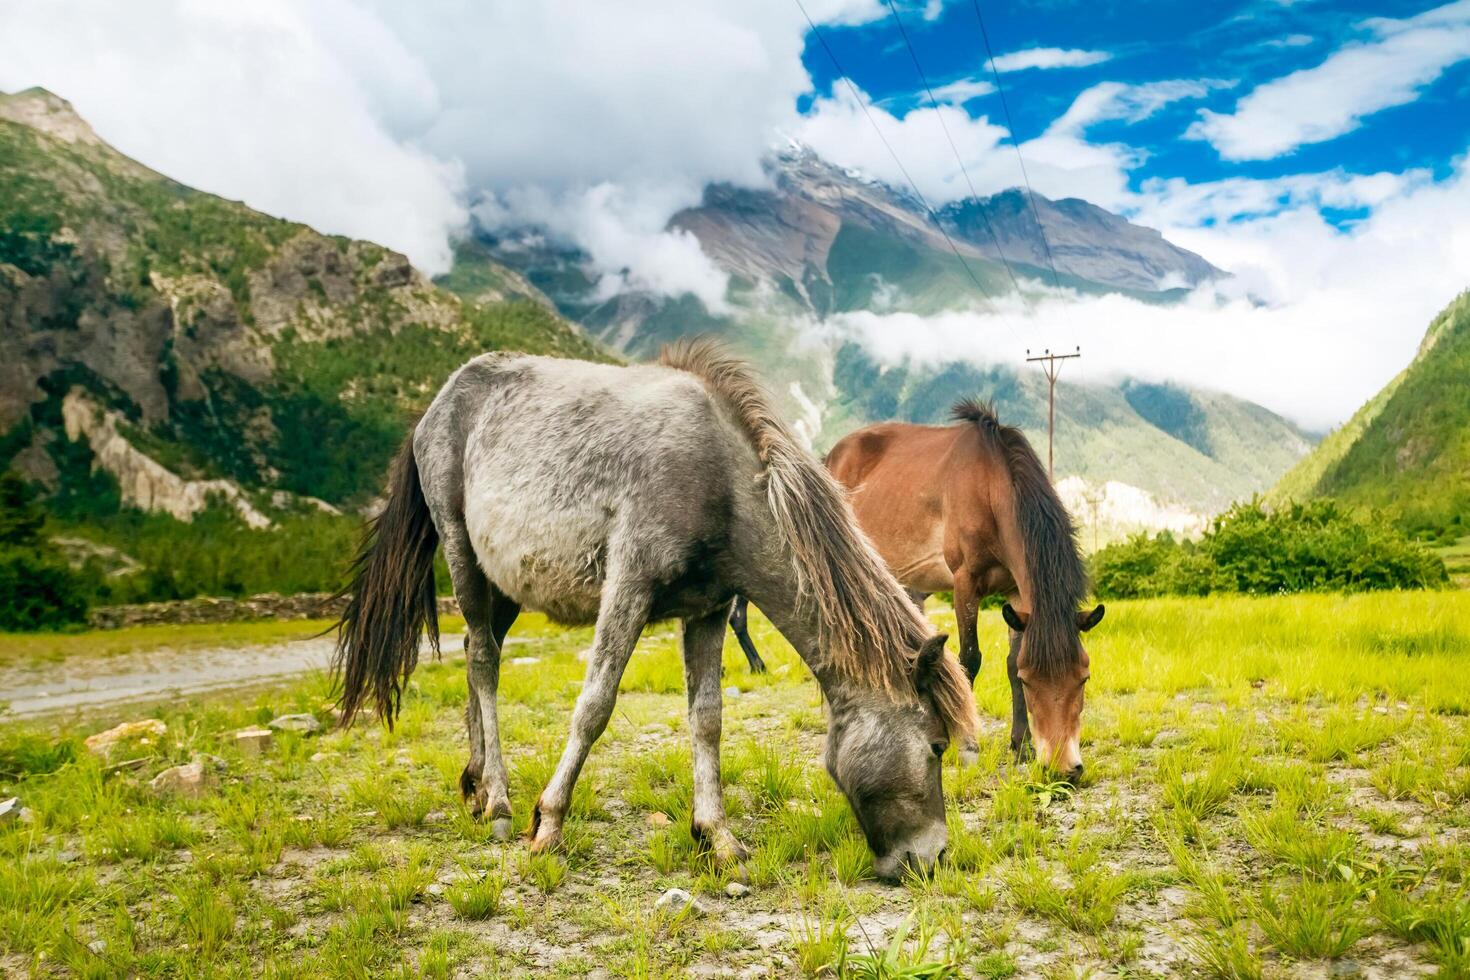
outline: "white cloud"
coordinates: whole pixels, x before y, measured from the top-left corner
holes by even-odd
[[[1308,46],[1315,42],[1315,38],[1311,35],[1297,33],[1267,40],[1261,43],[1264,47],[1273,48],[1292,48]]]
[[[1326,141],[1356,129],[1368,115],[1415,100],[1422,88],[1437,79],[1447,67],[1470,57],[1470,0],[1460,0],[1405,20],[1372,19],[1362,25],[1373,34],[1373,40],[1346,45],[1319,64],[1261,85],[1238,101],[1232,114],[1203,110],[1186,136],[1209,141],[1226,160],[1269,160],[1304,145]]]
[[[1125,376],[1231,391],[1319,429],[1341,422],[1411,358],[1431,317],[1470,281],[1470,172],[1462,159],[1453,179],[1435,184],[1422,175],[1354,177],[1342,175],[1269,217],[1212,226],[1163,226],[1168,238],[1231,269],[1237,277],[1199,290],[1178,306],[1156,306],[1117,295],[1070,300],[1048,295],[1030,304],[1007,300],[990,313],[961,312],[926,318],[905,314],[850,313],[834,320],[834,328],[859,338],[885,361],[1018,363],[1023,348],[1083,346],[1085,378],[1091,382]],[[1178,215],[1192,222],[1204,212],[1193,200],[1186,207],[1166,199],[1177,194],[1207,198],[1223,189],[1213,184],[1206,193],[1172,184],[1151,188],[1155,216]],[[1328,200],[1378,202],[1372,216],[1344,231],[1324,222],[1315,205]],[[1218,202],[1218,214],[1228,214],[1236,207]]]
[[[933,94],[937,102],[955,105],[961,105],[969,100],[995,92],[994,83],[978,78],[963,78],[944,84],[933,89]]]
[[[597,255],[601,268],[623,265],[646,281],[663,281],[665,269],[642,266],[688,250],[677,236],[654,248],[646,232],[658,209],[692,202],[667,188],[698,188],[710,180],[761,181],[760,160],[774,131],[794,121],[796,97],[811,87],[800,58],[807,23],[791,0],[755,0],[735,8],[718,0],[689,0],[674,11],[660,0],[589,4],[569,0],[468,6],[443,0],[406,5],[386,0],[262,0],[244,5],[197,0],[137,0],[124,4],[76,0],[0,0],[0,90],[42,85],[71,100],[105,140],[176,179],[333,232],[373,239],[404,251],[430,273],[448,268],[450,235],[466,221],[465,188],[508,195],[531,189],[562,200],[559,215],[590,208],[575,224],[590,231],[620,217],[631,221],[626,236],[598,235],[605,249],[630,245],[631,255]],[[818,22],[856,24],[886,15],[882,0],[805,0]]]
[[[300,8],[283,0],[242,5],[141,0],[129,4],[22,2],[0,2],[0,90],[41,85],[68,99],[116,148],[183,182],[334,232],[377,240],[404,251],[428,271],[444,271],[450,259],[446,233],[465,222],[460,166],[393,135],[369,106],[370,96],[395,118],[427,117],[439,109],[437,90],[417,60],[371,18],[347,4],[330,2]],[[372,91],[363,90],[371,66]]]
[[[1011,72],[1032,69],[1076,68],[1094,65],[1110,60],[1112,56],[1110,52],[1097,50],[1067,49],[1052,47],[1038,47],[1005,53],[995,57],[995,66],[998,71]]]
[[[841,79],[832,86],[832,96],[816,99],[794,132],[803,142],[834,163],[861,171],[902,188],[907,182],[863,112],[864,106],[926,198],[934,205],[969,196],[969,187],[950,153],[937,117],[941,114],[978,193],[989,194],[1022,184],[1022,177],[1008,131],[984,115],[972,118],[957,105],[919,106],[899,117],[858,90],[857,99]],[[1044,133],[1020,146],[1032,186],[1039,193],[1052,197],[1077,196],[1107,208],[1127,207],[1136,196],[1128,187],[1128,171],[1140,161],[1140,152],[1121,143],[1097,144],[1085,138],[1088,127],[1108,120],[1140,121],[1170,102],[1199,97],[1225,83],[1212,80],[1168,80],[1135,85],[1107,82],[1086,89]]]

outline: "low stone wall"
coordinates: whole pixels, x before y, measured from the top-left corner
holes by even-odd
[[[95,629],[113,629],[131,626],[220,623],[253,620],[329,619],[339,617],[347,602],[328,593],[309,593],[287,596],[270,593],[239,599],[204,597],[186,600],[130,605],[99,607],[91,610],[88,624]],[[459,609],[453,597],[440,597],[439,615],[458,615]]]

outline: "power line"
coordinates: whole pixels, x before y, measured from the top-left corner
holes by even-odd
[[[871,114],[865,101],[839,62],[823,34],[808,13],[801,0],[794,0],[839,75],[846,84],[853,98],[873,128],[880,140],[909,185],[916,198],[974,284],[987,298],[991,297],[959,250],[939,219],[936,213],[919,190],[916,183],[903,164]]]
[[[1030,185],[1018,139],[988,36],[983,16],[978,0],[972,0],[988,59],[1005,116],[1007,124],[1026,188],[1031,209],[1041,237],[1055,287],[1060,290],[1059,279],[1050,246],[1035,201],[1035,194]]]
[[[1019,294],[1021,290],[1009,262],[1006,258],[998,236],[982,203],[945,121],[926,75],[893,0],[887,0],[888,7],[916,69],[925,91],[967,185],[990,235],[1014,289]]]

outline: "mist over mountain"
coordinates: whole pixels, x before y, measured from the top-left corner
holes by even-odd
[[[1040,447],[1045,441],[1046,383],[1020,362],[1026,338],[983,362],[957,355],[904,356],[905,337],[886,337],[880,354],[852,317],[905,313],[927,317],[962,311],[1022,310],[1037,300],[1117,294],[1165,307],[1182,299],[1192,287],[1228,276],[1203,257],[1174,245],[1157,232],[1081,200],[1035,197],[1035,209],[1020,190],[948,205],[937,214],[944,233],[914,195],[834,165],[794,142],[769,157],[767,188],[709,185],[699,206],[675,214],[669,228],[689,235],[730,281],[719,309],[690,294],[668,297],[645,290],[607,287],[576,249],[533,227],[482,229],[458,249],[455,271],[439,281],[453,290],[484,260],[511,266],[599,340],[633,358],[651,357],[663,343],[694,333],[717,333],[752,358],[772,382],[801,433],[820,451],[855,426],[886,418],[942,423],[955,399],[976,395],[994,400],[1005,419],[1023,426]],[[1204,515],[1266,488],[1310,448],[1311,439],[1291,422],[1259,406],[1225,394],[1154,381],[1102,378],[1084,385],[1086,361],[1059,385],[1057,475],[1079,505],[1112,497],[1111,531],[1138,525],[1193,530]],[[1105,342],[1107,337],[1078,329],[1080,343]]]

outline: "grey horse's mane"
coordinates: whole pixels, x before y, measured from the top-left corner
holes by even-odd
[[[818,644],[826,665],[870,688],[901,696],[913,692],[912,671],[918,648],[933,632],[857,525],[840,484],[797,442],[772,406],[770,397],[748,366],[716,341],[705,338],[680,341],[662,350],[660,363],[699,376],[740,422],[764,467],[767,501],[795,560],[799,602],[816,604]],[[977,720],[967,678],[953,657],[943,656],[928,690],[952,737],[973,735]]]

